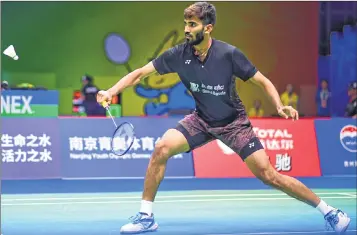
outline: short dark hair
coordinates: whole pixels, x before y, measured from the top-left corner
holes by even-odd
[[[197,2],[187,7],[184,11],[184,17],[185,19],[189,19],[195,16],[202,21],[204,25],[206,25],[210,24],[215,25],[216,21],[216,10],[213,4],[212,4],[205,2]]]

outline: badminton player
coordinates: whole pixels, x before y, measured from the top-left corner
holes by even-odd
[[[283,106],[276,89],[269,79],[263,75],[258,70],[239,49],[222,41],[212,38],[211,33],[216,22],[216,11],[214,5],[204,2],[197,2],[184,10],[184,15],[186,42],[170,49],[143,67],[135,70],[124,77],[110,89],[98,93],[98,102],[107,101],[128,87],[137,84],[142,79],[156,72],[160,74],[177,73],[186,87],[191,92],[196,103],[196,110],[179,122],[176,128],[168,130],[156,145],[148,166],[146,174],[140,210],[136,216],[132,217],[130,222],[121,228],[121,233],[140,233],[158,230],[158,223],[154,220],[153,203],[160,184],[164,177],[166,164],[170,157],[179,153],[190,151],[215,139],[219,139],[237,153],[244,161],[255,176],[263,182],[312,207],[319,211],[330,226],[337,232],[345,232],[351,220],[344,212],[329,205],[296,179],[279,173],[273,168],[261,143],[254,133],[241,100],[236,92],[235,77],[246,81],[251,80],[262,88],[270,98],[280,116],[287,119],[299,120],[299,116],[297,111],[290,106]]]

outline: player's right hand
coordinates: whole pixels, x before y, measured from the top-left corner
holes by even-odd
[[[103,104],[103,102],[105,102],[109,104],[111,103],[112,97],[112,96],[109,91],[102,90],[98,92],[97,95],[97,102],[101,104]]]

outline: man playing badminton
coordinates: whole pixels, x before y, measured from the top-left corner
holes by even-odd
[[[144,78],[156,72],[160,74],[177,73],[186,87],[192,94],[196,102],[196,110],[179,122],[175,129],[169,129],[156,145],[147,169],[140,211],[130,222],[121,228],[121,233],[139,233],[157,230],[158,226],[152,212],[152,206],[161,181],[163,180],[166,164],[170,157],[180,153],[190,151],[215,139],[219,139],[233,150],[242,158],[254,175],[266,184],[282,191],[288,195],[313,207],[322,213],[325,219],[336,232],[346,231],[351,219],[343,212],[328,205],[303,184],[294,178],[281,174],[273,168],[261,143],[255,135],[242,103],[236,92],[234,76],[246,81],[250,80],[262,87],[274,104],[279,115],[286,119],[290,117],[294,120],[299,120],[298,112],[290,106],[283,106],[280,100],[279,95],[273,84],[263,75],[256,68],[239,49],[226,43],[212,38],[211,33],[216,22],[216,11],[214,6],[205,2],[198,2],[188,7],[184,12],[186,42],[170,49],[143,67],[135,70],[124,77],[109,90],[98,92],[98,102],[110,101],[112,96],[116,95],[128,87],[137,84]]]

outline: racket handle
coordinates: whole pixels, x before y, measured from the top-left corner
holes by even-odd
[[[108,102],[104,101],[102,101],[101,104],[104,108],[108,108],[109,106]]]

